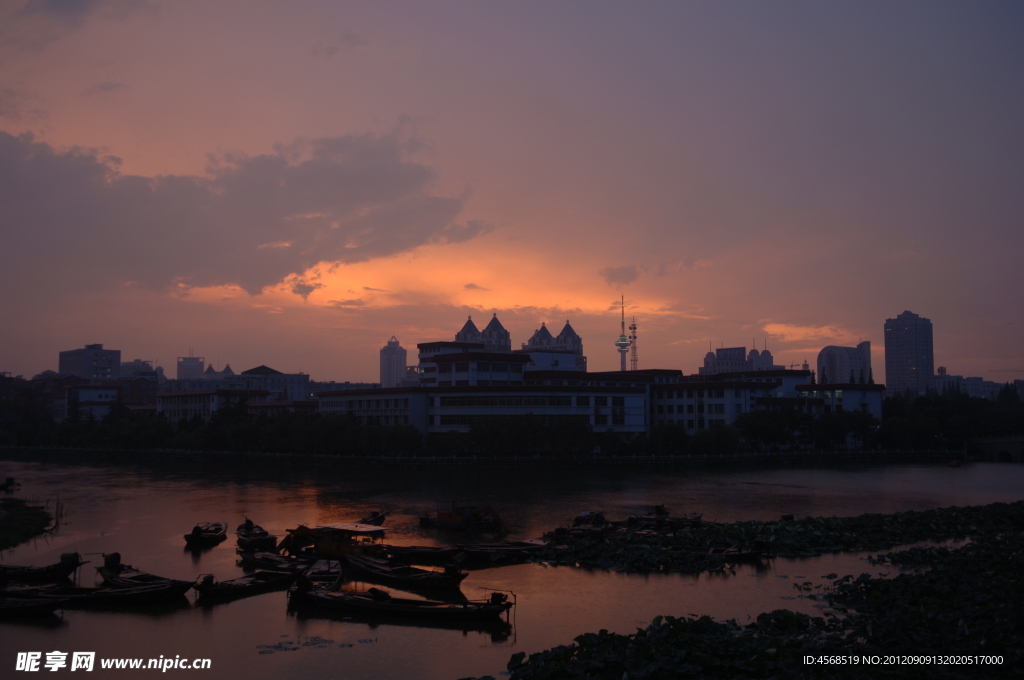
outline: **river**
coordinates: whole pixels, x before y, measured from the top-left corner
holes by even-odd
[[[34,463],[21,456],[0,460],[0,479],[12,476],[23,484],[16,495],[65,509],[60,528],[3,554],[1,563],[42,565],[57,562],[61,553],[76,550],[92,561],[78,572],[80,585],[94,585],[101,553],[120,552],[124,562],[163,576],[189,580],[211,572],[219,580],[240,576],[233,538],[199,555],[184,550],[183,535],[201,521],[226,521],[233,528],[247,516],[279,536],[292,526],[354,520],[374,510],[388,510],[386,542],[404,545],[446,545],[465,538],[419,527],[418,516],[435,509],[435,500],[457,499],[495,507],[515,530],[510,539],[530,538],[570,521],[580,510],[601,510],[612,520],[643,512],[660,502],[676,513],[703,511],[706,521],[777,520],[782,514],[847,516],[1019,500],[1024,496],[1024,465],[971,462],[959,468],[930,464],[734,470],[630,469],[626,466],[572,467],[523,464],[512,466],[315,466],[296,458],[277,459],[145,457],[129,463],[62,454]],[[512,653],[531,653],[569,642],[580,633],[602,629],[629,634],[658,615],[704,614],[743,623],[762,612],[784,607],[820,616],[822,606],[794,589],[796,580],[823,583],[822,574],[879,573],[858,553],[797,560],[774,559],[760,567],[740,566],[734,575],[635,575],[530,564],[472,571],[461,588],[468,597],[482,597],[486,587],[516,592],[512,632],[367,623],[339,616],[299,615],[288,611],[286,593],[276,592],[209,607],[185,606],[122,612],[67,611],[45,623],[0,621],[0,668],[13,669],[17,652],[93,651],[100,658],[210,658],[209,677],[386,679],[397,678],[451,679],[488,674],[499,677]],[[97,665],[97,676],[130,677],[125,671],[102,671]]]

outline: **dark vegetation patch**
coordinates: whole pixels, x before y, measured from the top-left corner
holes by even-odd
[[[44,532],[51,523],[52,517],[47,511],[40,507],[30,505],[21,499],[11,498],[0,499],[0,550],[7,550],[31,538]]]
[[[663,533],[606,533],[602,535],[572,535],[558,538],[538,555],[539,559],[558,564],[632,572],[664,571],[690,573],[729,569],[729,558],[693,554],[692,551],[714,547],[739,546],[746,549],[762,549],[764,556],[803,557],[846,551],[882,550],[924,541],[943,541],[1024,531],[1024,500],[1013,503],[998,503],[982,506],[956,507],[889,514],[866,514],[855,517],[813,517],[777,522],[749,521],[726,524],[707,524],[670,535]]]

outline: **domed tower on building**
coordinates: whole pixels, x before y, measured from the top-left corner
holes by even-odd
[[[511,341],[510,334],[502,325],[494,313],[493,317],[485,328],[482,333],[482,340],[486,347],[487,351],[496,352],[511,352]]]
[[[484,343],[483,335],[478,329],[472,320],[470,315],[467,321],[459,332],[455,336],[455,342],[478,343]]]

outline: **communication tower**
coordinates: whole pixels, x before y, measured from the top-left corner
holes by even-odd
[[[637,326],[635,316],[633,316],[631,325],[629,326],[630,334],[629,338],[631,345],[630,370],[634,371],[638,370],[637,339]]]
[[[626,328],[624,318],[624,295],[621,301],[621,326],[619,339],[615,343],[617,350],[620,354],[620,370],[624,372],[627,370],[627,361],[626,356],[629,351],[631,343],[630,339],[626,336]]]

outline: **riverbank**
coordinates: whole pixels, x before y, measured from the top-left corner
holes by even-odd
[[[828,591],[810,595],[831,607],[819,618],[782,610],[762,614],[752,623],[742,626],[734,620],[719,622],[707,617],[656,617],[650,626],[627,636],[603,631],[579,635],[572,643],[529,655],[521,652],[512,656],[507,666],[513,680],[552,680],[569,677],[601,680],[683,678],[839,678],[843,679],[908,678],[1022,677],[1024,668],[1024,537],[1019,527],[1015,531],[990,532],[959,548],[913,549],[876,557],[875,562],[926,570],[890,578],[825,576],[832,581]]]
[[[0,455],[20,460],[39,460],[49,456],[63,456],[73,460],[93,459],[116,462],[132,461],[145,458],[158,459],[176,458],[183,460],[221,459],[263,460],[269,462],[285,460],[320,466],[400,466],[405,467],[428,466],[454,467],[489,466],[606,466],[659,467],[690,469],[769,468],[841,464],[866,465],[894,463],[946,463],[968,460],[964,451],[905,451],[854,450],[739,453],[720,455],[695,454],[663,455],[560,454],[556,453],[504,456],[465,455],[461,456],[409,455],[383,456],[364,456],[203,450],[31,447],[2,446]]]
[[[637,573],[658,572],[698,573],[706,571],[723,571],[730,568],[730,557],[707,554],[711,548],[736,546],[745,551],[755,550],[764,557],[811,557],[828,553],[883,550],[924,541],[939,542],[997,535],[1008,532],[1024,532],[1024,500],[1013,503],[997,503],[981,506],[955,507],[887,514],[868,514],[852,517],[809,517],[771,522],[747,521],[724,524],[705,523],[678,531],[599,531],[576,533],[565,531],[555,535],[551,543],[538,554],[538,559],[555,564]]]
[[[0,551],[12,548],[35,536],[42,534],[50,525],[52,517],[46,510],[40,507],[30,505],[21,499],[13,498],[0,499]]]

